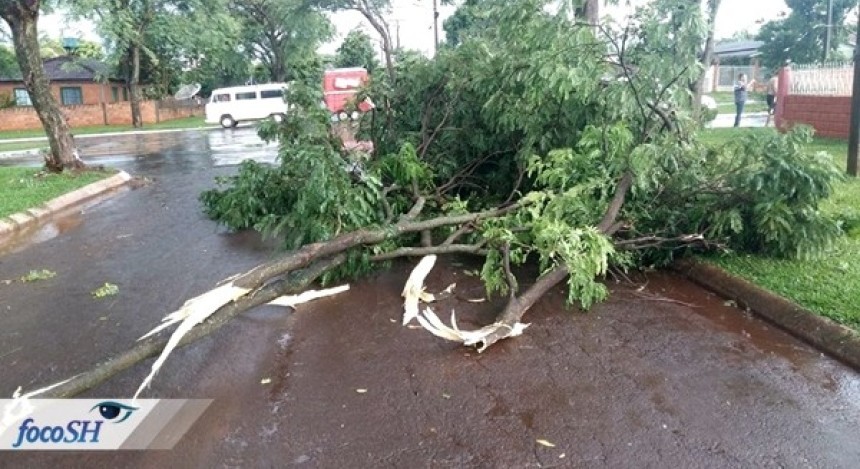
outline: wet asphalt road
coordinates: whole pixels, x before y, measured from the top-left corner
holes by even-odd
[[[215,399],[215,403],[173,451],[94,454],[0,454],[1,467],[828,467],[860,467],[860,378],[858,374],[684,280],[652,273],[644,286],[614,285],[612,298],[587,315],[563,310],[562,291],[551,292],[526,318],[534,323],[523,338],[506,341],[481,356],[416,330],[399,327],[400,290],[410,265],[402,264],[355,285],[350,293],[307,306],[292,315],[271,306],[241,317],[212,336],[174,353],[144,397]],[[32,269],[53,269],[58,277],[44,282],[0,286],[0,395],[9,397],[20,384],[26,390],[66,378],[123,349],[189,298],[273,255],[271,246],[251,234],[229,234],[202,216],[197,197],[219,175],[233,174],[237,155],[274,156],[248,129],[111,138],[84,150],[93,160],[153,179],[152,183],[66,215],[41,232],[38,242],[0,256],[0,280],[20,277]],[[465,271],[475,266],[441,262],[427,280],[431,292],[456,280],[458,296],[436,306],[443,317],[453,308],[468,327],[489,322],[499,305],[464,301],[481,296],[481,287]],[[87,398],[130,396],[148,371],[148,361],[87,394]],[[119,285],[119,296],[96,301],[89,293],[107,281]],[[537,438],[554,442],[554,449],[536,444]]]

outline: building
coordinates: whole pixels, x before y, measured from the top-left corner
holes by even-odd
[[[726,64],[733,63],[740,65],[752,65],[753,62],[757,62],[761,54],[759,50],[764,43],[762,41],[748,40],[738,40],[736,41],[727,41],[716,44],[714,48],[714,57],[715,61]]]
[[[713,63],[706,76],[704,88],[705,92],[724,91],[732,91],[734,83],[740,73],[746,74],[748,78],[755,79],[757,83],[763,84],[766,77],[762,72],[760,61],[761,52],[759,50],[764,42],[751,40],[734,40],[721,42],[715,45]]]
[[[109,104],[128,100],[128,91],[125,81],[112,76],[109,66],[97,60],[82,58],[72,55],[66,55],[48,59],[43,62],[46,74],[51,83],[51,88],[54,95],[60,104],[65,106]],[[0,94],[8,96],[16,106],[31,106],[32,103],[23,81],[20,77],[0,77]]]

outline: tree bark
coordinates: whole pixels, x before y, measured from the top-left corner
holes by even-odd
[[[24,84],[28,92],[34,108],[46,132],[51,152],[45,157],[47,170],[59,173],[65,169],[79,169],[85,166],[75,153],[75,146],[68,122],[50,88],[50,83],[44,69],[40,54],[37,25],[40,5],[40,0],[0,0],[0,14],[9,26],[11,31],[17,60],[22,73]]]
[[[141,96],[139,84],[140,80],[140,46],[136,44],[130,44],[131,66],[131,74],[129,82],[130,92],[130,104],[132,116],[132,127],[139,128],[143,126],[143,122],[141,112]]]

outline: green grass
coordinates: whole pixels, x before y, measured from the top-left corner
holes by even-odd
[[[818,314],[860,330],[860,179],[849,178],[836,185],[833,196],[820,207],[825,213],[840,214],[839,218],[851,222],[855,226],[846,226],[847,235],[823,257],[815,260],[796,260],[776,259],[758,255],[734,254],[704,259],[737,275],[791,300]],[[846,168],[847,141],[834,139],[816,138],[809,149],[831,153],[839,167]],[[718,145],[738,135],[739,129],[708,129],[699,134],[702,140],[711,144]],[[773,132],[773,129],[744,129],[739,132]]]
[[[736,111],[734,101],[734,96],[733,92],[713,92],[708,94],[717,102],[719,114],[734,114]],[[748,96],[748,100],[744,109],[744,113],[753,112],[767,112],[766,95],[762,93],[754,93],[750,92]]]
[[[97,126],[81,127],[72,129],[73,134],[78,135],[105,133],[114,133],[138,130],[144,131],[149,130],[182,129],[189,129],[205,127],[204,116],[192,117],[172,120],[154,124],[148,124],[141,128],[137,129],[129,125],[117,126]],[[4,140],[23,138],[46,138],[45,132],[41,129],[33,129],[35,130],[5,131],[0,132],[0,143]],[[36,145],[31,148],[36,148],[41,145]]]
[[[0,152],[20,151],[24,150],[43,149],[48,149],[47,142],[20,142],[4,143],[0,142]]]
[[[59,196],[112,175],[113,171],[89,171],[78,173],[47,174],[38,169],[17,167],[0,167],[0,218],[28,209],[37,207]]]

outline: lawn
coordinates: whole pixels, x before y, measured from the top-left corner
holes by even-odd
[[[129,125],[115,126],[97,126],[81,127],[72,129],[73,134],[80,135],[106,133],[115,133],[131,131],[163,130],[168,129],[190,129],[206,127],[203,116],[192,117],[172,120],[154,124],[148,124],[141,128],[135,128]],[[41,129],[35,129],[33,130],[7,131],[0,131],[0,145],[5,140],[25,138],[46,138],[45,132]],[[37,141],[34,145],[32,142],[30,148],[38,148],[40,146]]]
[[[705,259],[734,274],[740,276],[791,300],[814,312],[860,330],[860,226],[847,226],[847,235],[822,258],[810,261],[777,259],[754,255],[727,255]],[[849,178],[837,184],[834,195],[820,208],[824,211],[833,214],[842,214],[841,218],[860,222],[860,179]],[[838,166],[844,169],[846,164],[847,141],[817,137],[810,146],[812,150],[825,151],[833,155]],[[715,129],[703,131],[700,135],[704,141],[717,146],[741,132],[773,132],[773,129]]]
[[[718,108],[718,113],[723,114],[734,114],[736,111],[733,92],[719,92],[707,93],[717,102]],[[767,112],[766,96],[764,93],[760,93],[750,92],[744,110],[745,113],[752,112]]]
[[[37,207],[59,196],[112,175],[114,171],[88,171],[80,173],[46,174],[39,169],[16,167],[0,167],[0,218],[31,208]]]
[[[48,145],[46,141],[20,142],[3,143],[0,140],[0,152],[5,152],[18,151],[40,149],[47,149]]]

